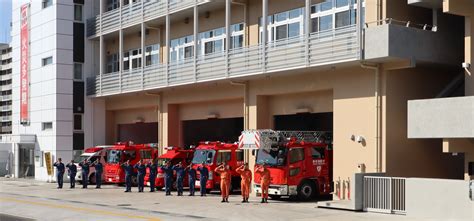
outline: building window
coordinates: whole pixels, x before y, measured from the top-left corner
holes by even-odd
[[[42,128],[43,132],[45,130],[52,130],[53,128],[53,123],[51,122],[43,122],[42,124]]]
[[[124,52],[123,60],[123,64],[124,70],[129,70],[131,65],[132,70],[133,69],[140,68],[141,66],[141,62],[142,56],[141,49],[133,49],[128,52]]]
[[[48,58],[43,58],[42,61],[42,66],[44,66],[52,64],[52,57],[46,57]]]
[[[145,52],[145,65],[147,66],[154,65],[158,64],[159,60],[159,51],[160,45],[158,44],[154,44],[156,45],[151,45],[146,47]]]
[[[48,7],[52,5],[52,0],[42,0],[42,7],[43,9]]]
[[[83,129],[83,118],[82,114],[74,114],[74,119],[73,126],[75,131],[82,131]]]
[[[119,0],[107,0],[107,11],[110,11],[115,9],[119,7]]]
[[[267,19],[268,25],[267,24],[268,41],[271,42],[275,41],[299,36],[300,34],[304,32],[304,28],[303,21],[304,21],[303,14],[303,8],[298,8],[292,10],[279,13],[271,16]],[[262,35],[261,18],[260,19],[260,36]],[[261,36],[260,39],[261,42]]]
[[[333,29],[333,14],[325,16],[319,18],[319,26],[320,30],[318,31],[322,31],[329,30]]]
[[[119,66],[118,58],[118,54],[107,55],[107,73],[118,72]]]
[[[192,35],[184,37],[177,39],[175,39],[171,40],[171,44],[170,53],[171,62],[181,61],[188,58],[191,58],[193,55],[194,40]]]
[[[83,19],[83,6],[81,5],[76,4],[75,6],[74,4],[74,20],[77,21],[82,21]]]
[[[80,63],[74,63],[74,80],[81,80],[82,82],[83,78],[83,65]]]
[[[243,47],[244,35],[244,24],[242,23],[238,24],[235,24],[231,26],[231,41],[230,48],[233,49],[241,48]]]

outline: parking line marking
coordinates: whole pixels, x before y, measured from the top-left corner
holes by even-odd
[[[134,219],[141,219],[149,221],[162,221],[159,219],[154,217],[150,217],[138,215],[134,215],[123,213],[107,211],[100,210],[81,207],[77,207],[73,206],[57,204],[42,202],[37,202],[12,198],[8,198],[0,197],[0,201],[4,201],[6,202],[10,201],[20,203],[41,206],[55,208],[60,208],[78,212],[87,212],[96,214],[101,215],[105,215],[119,217],[124,217]]]

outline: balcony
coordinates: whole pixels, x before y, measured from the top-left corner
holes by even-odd
[[[167,12],[172,13],[189,8],[194,6],[194,1],[184,0],[172,0],[167,4],[168,1],[153,1],[143,2],[143,10],[142,7],[142,2],[131,3],[120,8],[105,12],[102,15],[102,21],[99,14],[96,16],[87,20],[87,37],[92,38],[119,30],[120,27],[124,28],[140,24],[142,21],[142,17],[144,22],[152,20],[166,15]],[[210,2],[210,0],[198,0],[198,5],[204,4]]]
[[[259,45],[231,50],[226,59],[226,53],[209,54],[176,62],[137,69],[121,73],[117,72],[98,75],[87,79],[87,95],[99,97],[123,93],[141,91],[188,84],[241,77],[288,70],[325,65],[335,63],[354,61],[360,59],[360,50],[357,33],[356,25],[323,32],[313,33],[307,38],[303,36],[272,42],[266,45],[263,59],[263,45]]]
[[[12,106],[10,105],[6,105],[4,106],[0,106],[0,111],[4,111],[3,112],[7,111],[11,111],[12,110]]]
[[[0,132],[5,133],[11,133],[12,131],[12,126],[1,126],[0,129],[1,131]],[[3,134],[2,136],[4,136]]]
[[[12,79],[12,75],[10,74],[3,74],[5,75],[0,75],[0,81],[11,80]]]
[[[8,63],[6,64],[0,64],[0,70],[5,70],[12,69],[11,64],[12,63]]]
[[[1,122],[11,122],[12,121],[12,117],[10,116],[1,116],[0,119]]]
[[[8,85],[0,85],[0,91],[5,91],[12,90],[12,85],[10,84],[6,84]]]
[[[469,97],[460,97],[418,100],[413,100],[408,102],[408,138],[474,138],[474,96]]]
[[[12,100],[12,95],[0,95],[0,101],[7,101]]]

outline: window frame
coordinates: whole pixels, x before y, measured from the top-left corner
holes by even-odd
[[[84,20],[84,15],[83,10],[84,8],[82,4],[74,4],[74,8],[73,6],[74,11],[73,15],[74,19],[74,21],[79,22],[83,22]],[[76,12],[76,7],[80,8],[80,19],[77,19],[76,16],[77,16],[76,14],[77,10]]]
[[[77,62],[73,64],[73,80],[78,81],[83,81],[84,77],[83,79],[83,64],[81,63],[77,63]],[[77,75],[76,71],[76,67],[80,67],[80,76],[82,77],[78,78],[77,79],[76,73]]]
[[[53,0],[42,0],[42,9],[48,8],[49,7],[53,5]]]
[[[83,114],[75,113],[73,115],[73,131],[80,132],[84,131],[84,121],[83,116],[84,116]],[[76,117],[80,117],[80,127],[78,130],[76,127]]]
[[[42,131],[49,131],[53,130],[53,122],[51,121],[47,122],[42,122],[41,127],[42,125]],[[50,124],[50,128],[49,126]]]
[[[42,67],[46,66],[54,64],[53,63],[53,57],[51,56],[43,58],[42,59]],[[47,62],[50,61],[49,63]]]
[[[305,159],[305,148],[301,147],[293,147],[295,148],[291,148],[288,152],[288,158],[289,158],[288,160],[289,164],[293,164],[298,162],[306,160]],[[297,151],[295,150],[302,151],[302,158],[301,158],[295,159],[297,160],[292,159],[292,155],[291,155],[293,151]]]

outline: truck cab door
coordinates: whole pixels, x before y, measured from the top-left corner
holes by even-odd
[[[306,173],[305,156],[304,148],[300,147],[290,148],[288,155],[288,185],[297,185],[300,183],[302,176]]]

